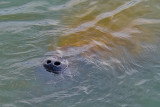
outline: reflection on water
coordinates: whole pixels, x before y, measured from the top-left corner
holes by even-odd
[[[1,61],[0,64],[0,106],[5,107],[29,107],[27,106],[42,107],[95,107],[99,106],[104,107],[126,107],[130,106],[141,107],[159,107],[160,91],[159,83],[160,73],[160,61],[159,53],[160,49],[159,45],[160,25],[160,1],[158,0],[44,0],[27,0],[29,1],[21,0],[7,0],[9,1],[1,0],[0,3],[0,57]],[[47,57],[51,55],[61,56],[69,61],[69,67],[66,72],[67,75],[55,75],[45,71],[41,65],[44,55]]]

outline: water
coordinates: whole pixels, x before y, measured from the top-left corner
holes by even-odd
[[[114,107],[160,107],[160,58],[159,54],[160,50],[160,13],[160,0],[44,0],[20,0],[0,0],[0,75],[0,107],[27,107],[31,106],[36,107]],[[44,58],[51,55],[61,56],[69,61],[69,67],[66,72],[67,75],[54,75],[46,72],[41,65]]]

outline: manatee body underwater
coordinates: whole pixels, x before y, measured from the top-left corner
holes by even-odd
[[[157,21],[153,21],[149,19],[145,19],[134,16],[138,18],[132,18],[137,11],[140,14],[145,14],[147,10],[144,12],[144,8],[140,7],[138,11],[134,6],[140,2],[135,2],[131,1],[121,5],[114,10],[109,12],[104,11],[104,9],[100,10],[95,13],[92,11],[84,16],[78,16],[78,13],[73,11],[75,13],[67,13],[72,14],[72,18],[68,15],[61,21],[67,24],[67,29],[63,29],[62,35],[58,35],[56,39],[56,46],[50,46],[49,49],[50,51],[45,55],[48,56],[42,63],[41,71],[44,72],[39,74],[46,73],[42,77],[46,74],[45,79],[49,79],[49,77],[53,78],[53,75],[72,75],[83,74],[87,76],[88,68],[91,68],[91,72],[95,70],[101,72],[107,71],[106,72],[114,70],[122,69],[126,67],[131,63],[133,63],[132,57],[134,57],[140,53],[141,53],[144,43],[150,43],[155,40],[152,36],[147,36],[147,32],[149,32],[149,29],[141,26],[150,24],[157,23]],[[133,7],[136,11],[131,12]],[[125,10],[127,9],[129,11],[129,15]],[[81,73],[84,71],[86,73]],[[111,73],[116,73],[115,71]],[[123,70],[119,70],[119,71],[123,71]],[[55,43],[50,43],[53,44]]]

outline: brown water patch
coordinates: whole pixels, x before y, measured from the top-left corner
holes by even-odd
[[[88,1],[72,8],[72,9],[67,10],[69,11],[62,22],[65,22],[66,26],[68,26],[66,30],[63,35],[58,38],[58,40],[57,47],[61,47],[61,49],[65,49],[71,47],[81,47],[86,46],[93,52],[107,52],[112,53],[114,49],[117,53],[121,53],[123,47],[124,48],[129,52],[133,54],[137,54],[137,53],[141,52],[142,48],[141,44],[145,42],[152,42],[155,40],[152,31],[148,28],[143,26],[147,26],[150,24],[160,23],[160,21],[159,20],[151,19],[147,19],[143,16],[147,16],[151,11],[151,8],[146,5],[144,1],[141,0],[121,1],[114,2],[110,1],[100,0],[102,1],[97,1],[93,3],[90,2],[92,1]],[[86,10],[86,7],[88,7],[88,10]],[[83,6],[87,6],[85,7],[83,9]],[[105,4],[107,5],[105,8]],[[111,5],[108,4],[113,4]]]

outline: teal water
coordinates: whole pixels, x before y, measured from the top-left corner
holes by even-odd
[[[44,0],[0,0],[0,107],[160,107],[160,55],[159,57],[160,49],[160,0]],[[42,66],[43,59],[51,55],[59,55],[68,60],[69,64],[67,71],[70,75],[54,75],[45,71]]]

